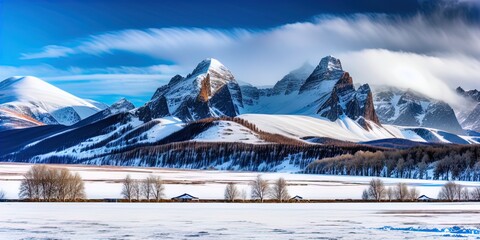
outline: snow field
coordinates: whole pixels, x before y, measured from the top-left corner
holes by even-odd
[[[135,179],[144,179],[151,175],[159,176],[166,182],[165,191],[166,198],[171,198],[184,193],[188,193],[201,199],[223,199],[226,184],[230,182],[236,182],[240,190],[246,190],[248,199],[250,194],[249,183],[260,173],[264,179],[272,181],[281,177],[287,179],[289,192],[291,196],[299,195],[306,199],[360,199],[362,192],[367,186],[372,177],[342,176],[299,174],[285,172],[267,173],[193,170],[124,167],[67,165],[50,165],[54,167],[65,167],[80,174],[85,182],[87,198],[93,199],[114,198],[121,198],[121,181],[128,175]],[[6,198],[16,199],[22,175],[31,168],[31,164],[13,164],[1,163],[0,168],[0,188],[6,192]],[[441,187],[446,181],[388,178],[381,178],[387,186],[392,186],[402,181],[412,187],[416,187],[421,193],[431,197],[436,198]],[[471,188],[480,186],[480,182],[457,182]]]

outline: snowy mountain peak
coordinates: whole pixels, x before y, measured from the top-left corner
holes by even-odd
[[[217,59],[211,58],[207,58],[200,62],[189,76],[193,76],[201,74],[208,73],[214,71],[221,73],[226,73],[231,74],[229,70],[219,61]]]
[[[217,116],[234,116],[238,114],[243,105],[242,97],[240,88],[233,75],[225,66],[215,59],[209,58],[200,62],[192,72],[184,78],[178,75],[172,78],[169,84],[158,88],[151,100],[146,106],[139,109],[138,114],[143,121],[153,118],[158,118],[168,116],[175,116],[183,120],[196,120],[208,117]]]
[[[341,62],[340,60],[330,55],[321,59],[320,63],[319,64],[319,68],[320,72],[326,72],[339,71],[343,71],[342,67]]]
[[[343,71],[340,60],[332,56],[327,56],[322,58],[320,62],[306,80],[304,84],[301,86],[300,91],[301,93],[306,91],[315,90],[319,90],[328,92],[332,91],[333,84],[342,77],[345,72]]]
[[[121,99],[111,105],[108,109],[113,112],[115,113],[119,112],[123,112],[131,110],[135,108],[134,104],[129,101],[125,98],[121,98]]]

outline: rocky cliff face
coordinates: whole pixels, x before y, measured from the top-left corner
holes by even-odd
[[[168,116],[174,116],[186,121],[198,120],[204,118],[216,116],[237,116],[243,106],[242,94],[240,88],[233,75],[229,70],[218,61],[214,59],[206,59],[198,64],[192,73],[184,77],[178,75],[172,78],[168,84],[157,89],[151,100],[136,111],[141,120],[148,121],[153,118],[158,118]]]
[[[321,116],[325,117],[333,121],[343,116],[359,121],[365,128],[370,128],[365,120],[368,120],[380,125],[379,119],[376,114],[373,102],[373,96],[368,84],[364,84],[357,91],[354,86],[352,78],[348,72],[343,71],[340,60],[330,56],[321,59],[320,63],[301,88],[301,92],[315,91],[322,92],[327,90],[327,96],[317,112]],[[332,91],[328,95],[328,88],[333,85]]]
[[[444,102],[429,98],[420,93],[410,90],[405,90],[391,87],[377,86],[374,92],[374,104],[378,114],[380,122],[388,124],[391,124],[403,126],[415,126],[435,128],[458,134],[463,134],[464,132],[457,119],[455,113],[451,107],[451,106]]]

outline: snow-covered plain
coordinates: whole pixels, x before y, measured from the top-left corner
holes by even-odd
[[[273,204],[211,203],[6,203],[0,203],[0,239],[192,239],[365,239],[478,239],[480,235],[478,216],[480,209],[480,203],[325,203]]]
[[[299,195],[306,199],[360,199],[362,192],[367,186],[372,177],[301,174],[290,173],[288,167],[283,170],[287,172],[266,173],[195,170],[152,168],[129,167],[102,166],[64,165],[49,165],[53,167],[63,167],[79,173],[84,178],[87,197],[91,199],[120,198],[122,180],[127,174],[136,179],[144,179],[151,175],[159,176],[166,182],[165,192],[166,198],[171,198],[184,193],[188,193],[201,199],[223,199],[226,183],[235,182],[241,190],[250,191],[249,183],[260,173],[264,179],[273,180],[283,177],[288,181],[291,196]],[[18,198],[18,191],[22,175],[33,165],[27,164],[0,163],[0,188],[6,192],[6,198],[13,199]],[[392,186],[399,182],[404,182],[413,187],[417,187],[420,193],[435,198],[445,181],[389,178],[382,178],[387,186]],[[480,182],[457,182],[467,187],[480,187]]]
[[[480,239],[480,223],[478,219],[480,212],[480,203],[296,203],[279,204],[235,203],[36,203],[0,202],[0,239],[215,239],[409,239],[431,239],[459,237],[470,239]],[[248,183],[259,173],[126,167],[65,165],[51,165],[51,167],[64,167],[81,174],[86,184],[87,198],[120,198],[121,185],[120,181],[129,173],[134,179],[143,179],[150,175],[160,175],[166,182],[166,197],[170,198],[186,192],[202,199],[221,199],[227,182],[237,182],[240,188],[249,192]],[[262,177],[269,180],[283,177],[289,182],[289,191],[291,195],[299,195],[307,199],[358,199],[371,177],[359,177],[296,174],[295,173],[262,173]],[[0,186],[7,194],[7,198],[17,198],[18,189],[22,175],[32,166],[28,164],[19,164],[1,163],[0,168]],[[405,182],[418,188],[422,194],[435,197],[444,181],[384,178],[386,185],[392,185],[398,182]],[[479,182],[458,182],[468,187],[480,186]]]

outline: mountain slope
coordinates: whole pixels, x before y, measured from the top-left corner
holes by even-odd
[[[43,124],[56,124],[71,125],[101,110],[98,104],[94,105],[91,101],[81,99],[54,86],[35,77],[28,76],[26,77],[14,77],[3,80],[0,84],[0,109],[4,109],[3,114],[7,115],[11,118],[21,115],[35,120]],[[9,128],[23,127],[21,123],[17,125],[9,125]],[[2,126],[10,124],[7,122],[2,122]]]

